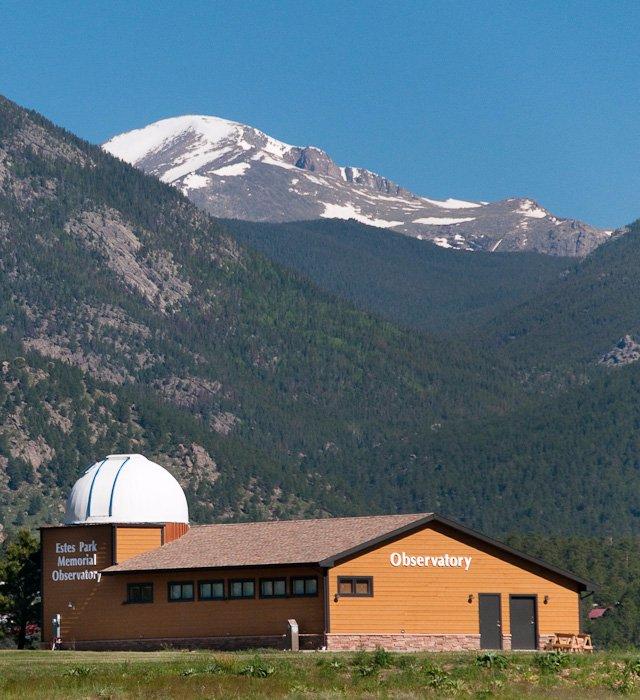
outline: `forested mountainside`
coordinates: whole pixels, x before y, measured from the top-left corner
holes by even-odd
[[[58,433],[59,445],[50,444],[38,428],[52,420],[47,403],[67,419],[66,396],[44,402],[35,378],[16,385],[12,373],[23,365],[37,367],[42,357],[76,367],[91,405],[97,401],[96,391],[129,396],[136,406],[143,398],[189,413],[204,432],[216,432],[227,446],[234,486],[213,474],[197,518],[242,517],[249,508],[261,509],[264,516],[379,510],[390,456],[397,451],[409,458],[411,442],[429,426],[459,416],[468,419],[501,409],[517,395],[508,369],[468,348],[443,348],[438,341],[399,329],[329,297],[258,254],[243,249],[226,232],[172,188],[128,166],[5,99],[0,104],[0,320],[7,373],[3,374],[2,480],[6,504],[47,491],[42,487],[52,479],[63,491],[97,455],[115,449],[97,440],[95,423],[82,438],[76,429]],[[206,463],[219,462],[218,453],[193,437],[193,444],[177,439],[170,420],[144,420],[143,430],[163,440],[162,454],[179,454],[183,447],[197,451]],[[139,442],[124,434],[117,451],[138,449],[155,458],[153,440]],[[262,452],[247,462],[234,456],[234,445]],[[288,474],[291,484],[268,471],[269,458]],[[370,466],[372,453],[383,457],[384,469],[375,473]],[[114,412],[130,410],[124,398],[115,401]],[[394,507],[416,507],[415,497]],[[198,487],[192,483],[188,489],[193,504]],[[16,513],[3,513],[2,521],[9,524]],[[43,515],[32,505],[34,522]],[[26,412],[35,418],[30,424],[22,420]],[[21,398],[16,386],[30,391]],[[178,458],[175,469],[187,469]],[[31,457],[34,443],[40,456]]]
[[[258,450],[250,449],[236,438],[219,434],[185,409],[165,402],[138,385],[115,385],[100,381],[66,361],[48,359],[35,352],[24,353],[24,347],[0,334],[0,502],[0,540],[4,535],[3,528],[61,522],[69,486],[79,476],[79,468],[88,466],[98,456],[125,451],[136,451],[155,455],[180,481],[189,494],[191,514],[195,521],[210,520],[212,503],[216,505],[218,518],[277,516],[288,511],[276,498],[264,500],[267,484],[278,482],[284,493],[297,493],[300,488],[298,475]],[[300,496],[294,507],[301,511],[319,512],[316,505]]]
[[[463,278],[469,269],[488,285],[478,313],[494,298],[502,310],[484,326],[455,337],[405,330],[336,298],[256,251],[243,247],[225,228],[194,207],[179,192],[3,99],[0,109],[0,521],[6,528],[58,519],[61,497],[83,468],[108,452],[138,451],[170,468],[186,487],[194,521],[435,510],[497,535],[519,530],[632,533],[640,523],[640,480],[636,444],[640,413],[635,396],[638,366],[612,367],[583,352],[548,371],[544,353],[552,353],[541,335],[539,355],[511,353],[502,328],[517,316],[535,340],[535,303],[553,298],[535,288],[551,268],[541,267],[515,286],[521,305],[506,311],[506,295],[480,262],[476,268],[445,255],[439,279],[478,291],[482,283]],[[592,276],[594,312],[604,318],[614,297],[599,292],[611,255],[619,275],[624,257],[633,260],[638,237],[633,234],[605,246],[583,266],[602,265]],[[625,312],[613,310],[614,323],[584,331],[595,347],[610,346],[632,328],[633,296]],[[581,268],[550,273],[551,284],[572,300],[574,279],[590,294]],[[440,326],[455,325],[455,302],[446,307]],[[450,292],[463,305],[468,292]]]
[[[636,338],[640,332],[640,219],[625,228],[626,235],[620,236],[599,248],[578,265],[567,269],[567,273],[549,284],[543,293],[499,315],[487,325],[482,337],[487,344],[499,347],[519,365],[538,368],[544,370],[592,365],[613,348],[616,342],[626,334]]]
[[[238,240],[261,251],[270,258],[306,276],[320,287],[354,303],[361,309],[380,314],[399,325],[435,332],[460,333],[480,326],[540,293],[548,284],[573,269],[576,263],[568,258],[531,253],[492,253],[449,250],[389,231],[370,227],[355,221],[320,220],[277,224],[229,220],[223,222]]]

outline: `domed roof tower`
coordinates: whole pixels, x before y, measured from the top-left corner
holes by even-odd
[[[68,498],[65,517],[65,524],[114,523],[189,523],[187,502],[180,484],[166,469],[139,454],[117,454],[111,455],[91,466],[75,484]]]

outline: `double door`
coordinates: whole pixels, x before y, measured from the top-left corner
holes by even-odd
[[[536,597],[532,595],[509,595],[509,606],[511,642],[511,649],[530,650],[538,648],[537,612]],[[502,629],[501,598],[500,594],[479,594],[479,606],[481,649],[502,649]]]

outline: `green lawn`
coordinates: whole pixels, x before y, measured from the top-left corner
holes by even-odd
[[[385,652],[340,654],[319,652],[294,654],[284,652],[226,653],[165,651],[157,652],[89,652],[1,651],[0,656],[0,697],[4,699],[147,698],[225,698],[382,697],[399,698],[456,696],[480,698],[608,698],[623,694],[640,696],[640,656],[632,653],[596,653],[592,655],[518,654],[389,654]]]

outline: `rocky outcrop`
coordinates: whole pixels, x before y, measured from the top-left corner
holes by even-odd
[[[120,277],[126,284],[164,312],[170,310],[189,296],[191,289],[190,283],[180,278],[178,267],[173,260],[171,253],[167,251],[154,251],[146,254],[143,248],[143,244],[131,225],[124,221],[118,211],[106,208],[100,211],[84,211],[66,223],[65,230],[71,234],[81,239],[91,247],[103,255],[109,268]]]
[[[317,172],[321,174],[336,178],[340,178],[340,169],[325,152],[313,147],[307,147],[302,149],[299,157],[295,164],[299,168],[313,172]]]
[[[211,420],[211,426],[213,430],[219,434],[226,436],[230,434],[234,426],[238,422],[238,418],[233,413],[227,412],[221,412],[214,415]]]
[[[640,358],[640,344],[634,340],[632,336],[627,334],[620,339],[613,349],[603,355],[599,360],[599,364],[610,367],[622,366],[637,362]]]

